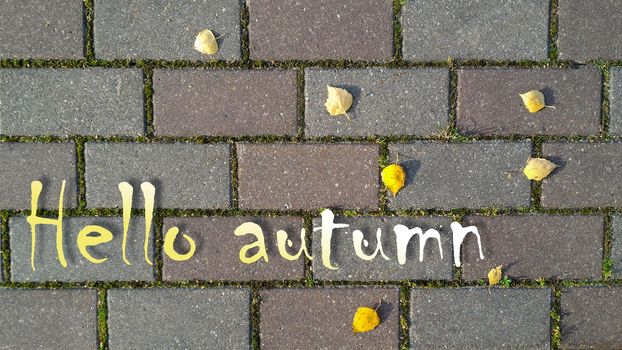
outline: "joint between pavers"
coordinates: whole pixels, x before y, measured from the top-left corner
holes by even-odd
[[[312,225],[313,216],[308,214],[303,217],[303,226],[305,230],[306,234],[305,239],[305,243],[310,255],[314,257],[313,248],[313,223]],[[312,260],[303,255],[304,259],[304,271],[305,285],[308,287],[314,287],[315,283],[313,272],[313,267]]]
[[[601,96],[601,103],[600,126],[601,126],[600,135],[605,138],[610,136],[609,132],[610,122],[610,108],[609,104],[610,92],[610,67],[607,65],[599,67],[602,75]]]
[[[550,341],[551,349],[559,349],[561,338],[561,331],[560,327],[561,319],[561,291],[559,285],[553,285],[551,292],[550,321]]]
[[[296,97],[297,109],[297,133],[295,139],[301,141],[305,139],[305,111],[306,107],[305,94],[305,72],[303,68],[296,68],[296,85],[297,93]]]
[[[143,68],[143,96],[144,110],[145,132],[146,137],[149,139],[153,138],[154,132],[153,100],[153,67],[147,66]]]
[[[255,350],[259,350],[261,346],[260,341],[260,305],[261,301],[258,287],[252,287],[251,290],[250,316],[250,320],[251,330],[250,328],[251,336],[251,349]]]
[[[85,145],[84,141],[80,138],[75,138],[74,140],[76,148],[76,165],[78,188],[78,203],[77,210],[84,210],[87,204],[86,201],[86,186],[85,169],[86,165],[85,160]]]
[[[102,350],[108,349],[108,310],[107,293],[107,289],[103,288],[98,289],[97,312],[98,325],[97,329],[99,344],[99,349]]]
[[[239,171],[237,152],[237,147],[236,143],[230,143],[230,159],[229,163],[230,165],[230,185],[231,201],[230,205],[233,210],[239,210],[239,184],[238,169]]]
[[[393,54],[394,62],[399,65],[403,62],[403,53],[402,49],[403,45],[403,40],[401,18],[401,14],[404,0],[393,0],[393,50],[394,50]]]
[[[84,30],[84,56],[87,61],[95,60],[94,43],[94,25],[93,21],[94,17],[94,5],[93,0],[83,0],[83,8],[84,14],[83,18],[84,24],[83,26]]]
[[[11,283],[11,257],[9,227],[9,216],[8,212],[4,211],[0,211],[0,233],[1,237],[2,265],[2,274],[1,279],[3,283]]]
[[[410,315],[410,287],[406,286],[400,286],[400,296],[399,301],[400,315],[399,319],[400,323],[400,342],[399,346],[401,350],[405,350],[410,349],[410,328],[411,324]]]
[[[549,59],[553,65],[558,65],[558,48],[557,44],[558,36],[558,26],[559,20],[557,12],[558,6],[558,0],[551,0],[549,10],[549,21],[548,40],[549,44],[548,51],[548,55]]]
[[[607,281],[611,280],[612,276],[613,261],[611,257],[612,255],[613,226],[613,215],[609,210],[605,210],[604,223],[603,233],[602,268],[602,277],[603,281]]]
[[[161,282],[163,279],[163,234],[164,236],[163,227],[163,217],[161,209],[156,209],[154,215],[154,239],[152,244],[153,254],[153,269],[154,277],[156,282]]]
[[[240,40],[241,60],[242,64],[249,67],[251,63],[250,58],[250,51],[249,26],[249,10],[245,0],[240,0],[240,12],[239,16],[240,20]]]

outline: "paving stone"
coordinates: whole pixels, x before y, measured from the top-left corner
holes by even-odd
[[[96,290],[78,289],[37,290],[33,289],[9,289],[1,288],[0,293],[0,304],[2,308],[0,315],[0,347],[7,349],[96,349],[98,345],[97,324],[97,294]]]
[[[532,135],[598,135],[600,128],[601,94],[602,79],[599,69],[501,69],[497,68],[485,69],[467,69],[459,70],[457,108],[457,126],[461,134],[470,135],[511,135],[515,134]],[[545,108],[535,114],[527,111],[523,104],[519,94],[533,89],[542,91],[545,96],[545,103],[556,108]]]
[[[613,230],[612,240],[611,257],[613,264],[612,269],[612,273],[614,278],[622,278],[622,217],[618,215],[615,215],[612,222]]]
[[[143,107],[143,77],[140,69],[116,69],[98,68],[76,69],[28,69],[0,69],[0,133],[7,135],[54,135],[58,136],[77,135],[99,135],[103,136],[122,135],[136,136],[144,134],[145,122]]]
[[[249,318],[250,298],[250,291],[246,289],[218,288],[205,289],[111,289],[108,293],[108,309],[109,345],[112,349],[248,349],[250,345],[250,322]]]
[[[167,69],[154,71],[154,123],[156,135],[177,136],[194,136],[201,135],[224,136],[263,135],[297,135],[297,109],[296,72],[292,70],[204,70],[200,69],[184,70],[171,70]]]
[[[481,141],[464,143],[416,142],[408,144],[389,144],[390,160],[395,160],[399,154],[400,165],[404,167],[406,174],[406,183],[395,198],[390,197],[390,208],[436,208],[440,209],[494,207],[527,207],[530,203],[530,183],[521,172],[531,153],[531,148],[528,142]]]
[[[469,216],[464,219],[463,225],[476,225],[481,236],[482,246],[485,259],[479,260],[477,240],[467,240],[464,244],[462,260],[464,264],[462,270],[462,279],[472,281],[487,278],[488,271],[495,266],[503,265],[503,273],[513,279],[588,279],[599,280],[602,276],[602,255],[604,222],[602,216],[524,215],[525,216],[506,215],[497,217]]]
[[[549,0],[479,0],[475,1],[465,0],[420,0],[406,2],[402,10],[403,55],[405,59],[424,61],[446,61],[449,56],[455,59],[524,60],[546,60],[548,53],[548,34]]]
[[[398,288],[368,287],[339,287],[335,288],[289,289],[269,289],[261,291],[260,317],[261,349],[278,349],[282,348],[305,349],[397,349],[399,345],[399,292]],[[352,333],[352,318],[358,307],[364,306],[376,308],[381,300],[383,300],[377,311],[381,320],[380,325],[372,332],[357,334]]]
[[[305,97],[306,103],[305,114],[306,136],[362,136],[385,135],[411,135],[422,136],[437,135],[448,126],[449,75],[447,69],[427,68],[399,69],[370,68],[368,69],[306,69],[305,74]],[[327,85],[344,88],[353,94],[353,105],[348,111],[349,120],[345,116],[333,117],[329,115],[324,106],[327,96]]]
[[[275,209],[284,210],[329,208],[378,209],[378,162],[379,150],[377,145],[365,144],[254,144],[240,143],[237,147],[238,163],[239,207],[245,209]]]
[[[609,109],[610,113],[609,128],[609,132],[613,135],[618,136],[622,136],[622,68],[610,68],[609,95],[610,104]]]
[[[589,1],[559,0],[557,8],[558,20],[558,39],[559,59],[582,62],[592,59],[606,59],[617,60],[622,59],[622,40],[620,40],[622,33],[622,9],[618,0],[596,0]]]
[[[264,60],[306,60],[341,59],[375,61],[388,61],[393,57],[393,15],[392,0],[350,0],[338,2],[327,0],[310,0],[306,1],[288,0],[248,0],[250,52],[251,59]]]
[[[12,1],[8,0],[0,2],[0,12],[2,16],[0,23],[0,59],[9,59],[26,58],[39,59],[82,58],[84,53],[83,12],[83,1],[75,0],[59,2],[28,0]]]
[[[560,348],[565,349],[606,349],[617,349],[622,347],[622,320],[619,316],[622,311],[622,287],[613,287],[597,286],[595,287],[573,287],[562,290],[561,297],[561,344]]]
[[[618,185],[622,180],[622,143],[585,143],[551,142],[543,144],[543,157],[557,164],[558,168],[548,177],[542,181],[541,203],[543,207],[561,208],[609,207],[618,207],[622,205],[622,188]]]
[[[78,193],[75,145],[71,143],[21,143],[8,142],[0,144],[0,209],[31,209],[31,182],[37,180],[42,182],[43,189],[39,198],[38,208],[57,209],[62,180],[66,180],[66,185],[63,202],[65,208],[71,208],[77,206],[77,191]]]
[[[102,59],[150,59],[173,60],[235,60],[241,58],[240,33],[240,0],[224,0],[220,1],[200,0],[189,2],[164,2],[157,0],[135,0],[130,3],[123,0],[94,0],[94,44],[96,57]],[[210,29],[218,39],[219,51],[213,55],[205,55],[195,50],[193,45],[197,34],[204,29]]]
[[[38,225],[36,229],[36,237],[35,272],[31,266],[31,229],[25,217],[10,217],[9,222],[9,229],[11,249],[11,269],[12,281],[21,282],[63,281],[70,282],[103,281],[131,281],[136,280],[145,281],[154,280],[154,268],[144,260],[144,247],[145,228],[144,217],[131,217],[126,248],[126,255],[131,265],[126,265],[122,258],[122,243],[123,229],[121,217],[63,217],[63,250],[67,263],[66,269],[59,263],[56,245],[56,226],[46,225]],[[99,225],[111,231],[113,235],[113,240],[94,247],[88,248],[88,252],[96,259],[108,259],[98,265],[85,259],[78,249],[77,242],[78,233],[87,225]],[[151,261],[153,261],[153,252],[154,232],[150,233],[150,243],[148,253]]]
[[[349,224],[349,228],[339,228],[334,230],[331,242],[331,262],[338,270],[330,270],[325,267],[319,254],[322,250],[321,245],[321,231],[313,232],[313,252],[318,256],[312,261],[315,280],[351,280],[358,281],[381,280],[449,280],[453,279],[452,266],[452,239],[450,228],[451,218],[435,217],[416,218],[406,217],[336,217],[334,222]],[[400,265],[397,257],[394,228],[398,224],[404,225],[410,228],[420,227],[425,231],[429,229],[435,229],[441,234],[442,260],[440,255],[437,241],[433,239],[427,241],[425,249],[423,262],[419,261],[419,253],[420,241],[417,236],[412,238],[406,254],[407,259],[405,265]],[[371,261],[364,261],[355,254],[352,235],[352,230],[360,230],[369,243],[369,247],[362,247],[365,254],[372,255],[376,249],[377,245],[376,235],[377,229],[381,229],[383,251],[390,260],[385,260],[380,253]],[[321,227],[321,219],[317,218],[313,222],[314,227]]]
[[[414,288],[411,293],[411,308],[410,312],[411,326],[410,343],[412,347],[419,349],[487,349],[512,348],[549,349],[550,343],[549,337],[550,311],[551,298],[549,289],[525,289],[521,288],[505,289],[494,288],[490,294],[486,288],[456,288],[442,289]]]
[[[195,240],[197,248],[195,254],[192,259],[182,262],[172,260],[165,255],[163,265],[163,279],[172,281],[195,280],[212,280],[235,281],[262,280],[300,280],[304,278],[304,258],[294,261],[285,260],[279,255],[276,242],[276,230],[285,230],[293,243],[292,253],[300,248],[300,231],[303,226],[301,218],[293,217],[188,217],[186,218],[164,218],[164,233],[171,227],[175,226]],[[254,222],[261,226],[264,234],[267,252],[269,258],[268,262],[260,260],[252,264],[245,264],[239,260],[238,253],[244,245],[253,243],[257,240],[251,235],[240,237],[234,235],[235,229],[244,222]],[[179,251],[186,252],[190,248],[186,241],[179,245]]]
[[[134,188],[133,208],[143,208],[144,204],[140,184],[146,180],[156,187],[155,207],[176,208],[225,208],[230,206],[230,183],[229,146],[224,144],[193,144],[175,143],[171,144],[105,143],[87,143],[85,147],[86,163],[86,198],[88,207],[121,207],[121,197],[117,187],[120,182],[128,181]]]

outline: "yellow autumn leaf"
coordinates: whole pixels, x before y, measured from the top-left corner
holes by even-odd
[[[529,112],[534,113],[538,112],[540,110],[545,107],[554,108],[553,106],[549,106],[545,105],[545,98],[543,93],[537,90],[532,90],[525,93],[519,95],[522,99],[525,106]]]
[[[349,118],[347,112],[351,106],[353,101],[353,97],[347,90],[330,86],[327,85],[327,89],[328,95],[325,105],[326,109],[331,116],[335,116],[344,115]]]
[[[549,175],[557,166],[557,165],[550,161],[546,159],[540,158],[534,158],[530,157],[527,162],[527,164],[523,170],[523,172],[528,179],[533,180],[539,181],[543,179]]]
[[[352,325],[354,333],[358,333],[367,332],[372,330],[376,328],[380,323],[380,319],[378,313],[374,309],[367,307],[359,307],[356,312],[354,316]]]
[[[500,265],[490,270],[488,273],[489,288],[490,290],[490,287],[499,283],[502,277],[502,266]]]
[[[194,48],[198,51],[204,54],[215,54],[218,50],[218,46],[217,39],[214,35],[210,29],[206,29],[200,32],[199,32],[195,40],[194,44]]]
[[[382,182],[392,193],[394,197],[400,189],[404,186],[405,182],[405,171],[400,165],[396,164],[391,164],[383,169],[381,173]]]

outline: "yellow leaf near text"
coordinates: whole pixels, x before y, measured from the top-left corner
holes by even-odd
[[[495,285],[499,283],[502,277],[502,267],[501,265],[492,269],[488,272],[488,276],[489,286],[491,286]]]
[[[211,30],[207,29],[199,32],[195,40],[194,44],[194,48],[198,51],[204,54],[215,54],[218,50],[218,45],[217,40]]]
[[[367,307],[359,307],[356,312],[353,319],[353,332],[356,333],[368,332],[376,328],[380,323],[380,319],[378,313],[374,309]]]
[[[557,165],[545,159],[541,158],[533,158],[529,157],[527,164],[523,170],[523,172],[528,179],[533,180],[539,181],[543,179],[549,175],[557,166]]]
[[[519,94],[522,99],[525,106],[529,112],[534,113],[538,112],[540,110],[545,107],[553,107],[551,106],[545,106],[545,98],[542,92],[536,90],[532,90],[522,94]]]
[[[400,165],[396,164],[391,164],[383,169],[381,175],[383,184],[391,191],[394,197],[400,189],[404,186],[405,182],[405,171]]]
[[[327,89],[328,95],[325,105],[326,109],[331,116],[335,116],[344,115],[349,118],[347,112],[351,106],[353,101],[353,97],[347,90],[330,86],[327,85]]]

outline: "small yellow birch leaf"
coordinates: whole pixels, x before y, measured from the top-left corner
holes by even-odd
[[[382,182],[392,193],[395,198],[398,191],[404,186],[405,182],[405,171],[400,165],[396,164],[391,164],[383,169],[381,173]]]
[[[490,290],[490,287],[499,283],[502,277],[502,266],[500,265],[490,270],[488,273],[489,288]]]
[[[380,323],[380,319],[378,313],[374,309],[367,307],[359,307],[356,312],[354,316],[352,325],[354,333],[358,333],[367,332],[372,330],[376,328]]]
[[[549,175],[557,166],[557,165],[551,162],[546,159],[540,158],[534,158],[530,157],[527,162],[527,164],[523,170],[523,172],[528,179],[533,180],[539,181],[543,179]]]
[[[329,114],[332,116],[346,115],[346,117],[350,118],[347,114],[348,109],[351,107],[353,99],[352,95],[346,90],[341,88],[332,87],[327,85],[328,96],[326,101],[325,106]]]
[[[215,54],[218,50],[218,45],[217,40],[211,30],[207,29],[199,32],[195,40],[194,44],[194,48],[198,51],[204,54]]]
[[[542,92],[536,90],[532,90],[525,93],[519,95],[522,99],[525,106],[529,112],[534,113],[538,112],[540,110],[545,107],[552,108],[556,107],[545,105],[545,98]]]

